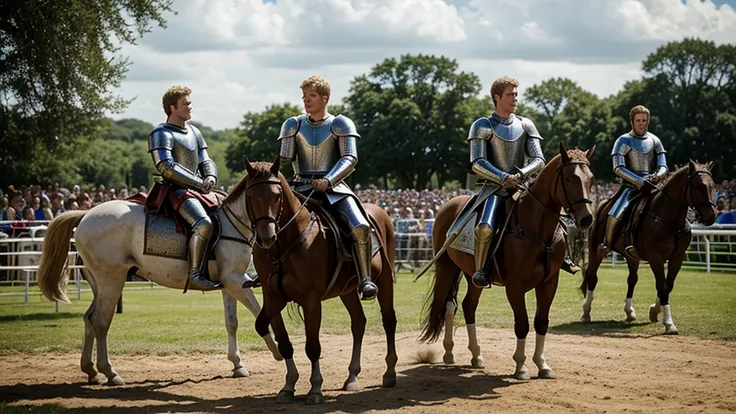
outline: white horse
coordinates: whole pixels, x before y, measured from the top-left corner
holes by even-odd
[[[131,202],[119,200],[101,204],[87,211],[72,211],[63,213],[51,221],[45,234],[38,276],[40,290],[49,300],[70,303],[66,291],[68,279],[65,269],[70,239],[76,226],[75,244],[86,268],[82,272],[95,297],[84,316],[85,330],[80,369],[87,374],[89,383],[104,383],[105,379],[98,376],[98,372],[104,374],[109,385],[124,385],[123,380],[108,361],[107,334],[128,274],[133,267],[137,268],[137,274],[160,285],[183,290],[188,277],[188,265],[186,260],[144,254],[145,206]],[[247,214],[245,193],[238,185],[216,213],[221,225],[221,238],[215,249],[216,261],[209,261],[210,276],[214,280],[220,280],[223,284],[222,292],[228,341],[228,359],[234,364],[233,373],[234,377],[248,377],[248,371],[241,361],[236,333],[238,325],[236,300],[244,304],[255,317],[260,311],[260,306],[252,291],[242,287],[251,259],[252,244],[245,242],[252,240],[253,231]],[[282,359],[273,339],[269,333],[262,338],[277,361]],[[97,365],[95,369],[92,359],[92,346],[97,340]]]

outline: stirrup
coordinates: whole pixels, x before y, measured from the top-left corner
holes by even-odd
[[[640,261],[643,259],[641,259],[635,246],[631,245],[628,245],[624,250],[625,254],[630,258],[634,260]]]
[[[217,289],[222,287],[222,283],[213,281],[206,278],[201,270],[197,269],[190,274],[189,279],[191,285],[201,288]]]
[[[376,285],[369,278],[360,284],[359,291],[361,294],[361,300],[365,301],[374,299],[376,297],[378,289]]]
[[[575,274],[582,269],[578,266],[570,259],[566,257],[563,261],[562,266],[561,264],[561,269],[569,273],[574,275]]]
[[[491,282],[489,277],[486,272],[482,269],[477,269],[472,278],[472,284],[478,288],[485,288],[491,286]]]
[[[254,288],[262,286],[259,276],[258,277],[257,273],[255,278],[251,278],[249,274],[245,272],[244,276],[246,280],[245,281],[242,286],[244,288]]]

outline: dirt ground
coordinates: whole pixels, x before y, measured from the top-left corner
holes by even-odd
[[[355,392],[339,391],[346,377],[351,348],[350,335],[323,336],[321,365],[324,378],[325,403],[320,406],[305,406],[305,395],[309,388],[309,365],[301,342],[295,337],[296,359],[301,375],[297,388],[297,401],[289,406],[275,404],[275,396],[283,384],[285,369],[284,363],[274,361],[267,352],[242,352],[250,378],[229,378],[231,365],[224,355],[165,356],[114,356],[112,363],[128,384],[118,387],[85,385],[86,376],[78,369],[78,354],[8,355],[0,357],[0,401],[13,405],[34,405],[57,404],[64,407],[103,408],[105,412],[171,412],[194,413],[246,412],[253,413],[288,412],[337,412],[354,413],[388,411],[429,413],[550,412],[612,413],[617,412],[736,412],[736,344],[683,337],[611,335],[593,336],[569,335],[549,335],[546,358],[558,377],[553,380],[534,379],[537,371],[531,360],[534,340],[531,333],[527,345],[528,365],[533,378],[529,382],[512,379],[514,363],[511,357],[515,345],[512,330],[478,329],[486,369],[471,369],[466,333],[463,327],[455,332],[455,366],[438,363],[418,363],[419,358],[442,361],[442,344],[421,345],[416,342],[417,333],[398,334],[399,363],[397,387],[390,389],[380,388],[381,378],[384,371],[385,341],[382,335],[367,336],[364,341],[361,380],[362,390]]]

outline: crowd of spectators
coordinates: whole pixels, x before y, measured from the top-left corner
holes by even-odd
[[[0,231],[10,235],[18,228],[22,228],[35,221],[47,221],[65,211],[74,210],[87,210],[98,204],[109,200],[122,199],[140,192],[148,192],[145,186],[129,189],[125,187],[107,189],[105,185],[85,188],[75,185],[69,190],[57,184],[44,187],[34,184],[17,188],[10,186],[4,191],[0,189],[0,221],[12,221],[13,223],[0,224]],[[397,233],[425,233],[431,239],[431,222],[443,204],[455,196],[472,194],[472,190],[466,189],[451,190],[446,188],[427,190],[387,190],[375,188],[367,188],[363,189],[358,186],[356,193],[363,202],[376,204],[383,208],[395,223]],[[716,184],[712,200],[717,206],[719,215],[716,223],[727,224],[736,223],[736,179]],[[610,198],[618,191],[620,183],[594,184],[592,191],[594,206]]]

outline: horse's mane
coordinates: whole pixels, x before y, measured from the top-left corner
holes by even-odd
[[[681,166],[674,171],[668,172],[660,181],[661,185],[664,186],[670,181],[677,175],[682,173],[689,169],[689,165],[687,163]],[[697,171],[707,170],[708,166],[704,164],[701,164],[697,162],[693,161]]]
[[[268,162],[255,162],[251,164],[253,170],[253,174],[252,179],[263,178],[268,178],[272,176],[270,169],[272,164]],[[246,184],[249,177],[247,173],[236,185],[227,197],[225,201],[228,201],[239,198],[246,189]]]

